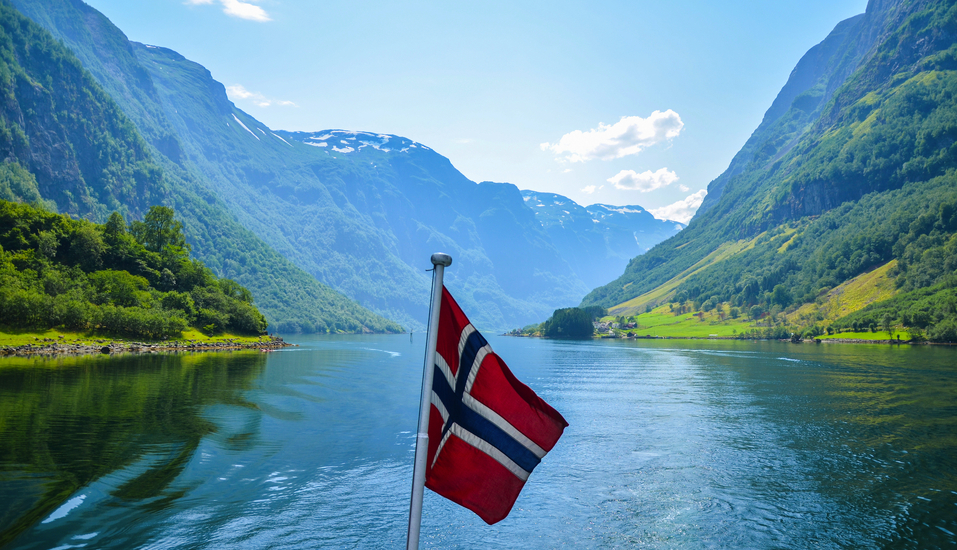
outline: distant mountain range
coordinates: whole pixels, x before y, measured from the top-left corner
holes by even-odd
[[[676,222],[657,219],[643,208],[635,205],[619,206],[599,204],[583,207],[562,195],[523,190],[522,195],[562,256],[569,261],[576,274],[590,289],[607,283],[623,271],[631,259],[648,251],[656,244],[678,233],[686,225]]]
[[[130,42],[105,16],[78,0],[12,0],[13,5],[68,46],[133,127],[140,141],[142,162],[156,168],[154,195],[130,194],[97,201],[94,207],[63,195],[56,185],[41,187],[41,196],[54,200],[62,211],[101,219],[114,208],[136,218],[151,201],[172,205],[184,218],[196,255],[221,275],[233,278],[250,289],[273,326],[285,330],[326,330],[336,324],[302,311],[307,299],[284,304],[284,295],[299,296],[302,276],[290,274],[293,266],[373,311],[416,331],[423,329],[427,313],[430,253],[441,250],[455,258],[446,280],[477,326],[495,330],[521,326],[548,316],[553,309],[578,303],[593,285],[612,280],[632,256],[680,230],[680,224],[656,220],[638,207],[589,214],[588,224],[563,225],[546,207],[531,208],[515,184],[469,181],[448,160],[422,143],[388,134],[332,130],[308,133],[273,130],[230,103],[222,84],[214,80],[207,69],[169,49]],[[86,182],[95,188],[116,189],[94,177]],[[555,195],[555,199],[582,209],[569,200]]]

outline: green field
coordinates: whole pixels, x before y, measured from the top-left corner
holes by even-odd
[[[755,328],[766,328],[756,326],[753,321],[743,317],[734,320],[727,316],[725,320],[721,320],[717,309],[703,314],[703,319],[691,313],[676,315],[670,311],[668,306],[661,306],[648,313],[644,313],[636,316],[638,327],[634,329],[627,329],[623,331],[640,336],[682,337],[733,337],[745,331],[749,331]],[[603,320],[614,320],[614,317],[607,317]]]

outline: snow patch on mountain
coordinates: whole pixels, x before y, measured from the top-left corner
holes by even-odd
[[[253,132],[234,114],[232,114],[233,117],[236,121],[238,123],[248,132],[256,139],[261,141],[259,137]]]

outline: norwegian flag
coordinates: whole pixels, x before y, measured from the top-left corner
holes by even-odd
[[[427,468],[425,487],[473,511],[489,524],[496,523],[507,516],[531,472],[554,446],[568,424],[561,415],[516,378],[469,321],[443,285],[430,411]]]

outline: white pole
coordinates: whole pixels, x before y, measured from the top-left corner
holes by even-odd
[[[448,254],[436,253],[431,256],[431,261],[434,266],[432,292],[426,350],[421,392],[419,416],[415,451],[413,479],[407,540],[407,550],[417,550],[418,548],[428,448],[428,434],[432,387],[440,309],[443,287],[444,268],[451,265],[452,259]]]

